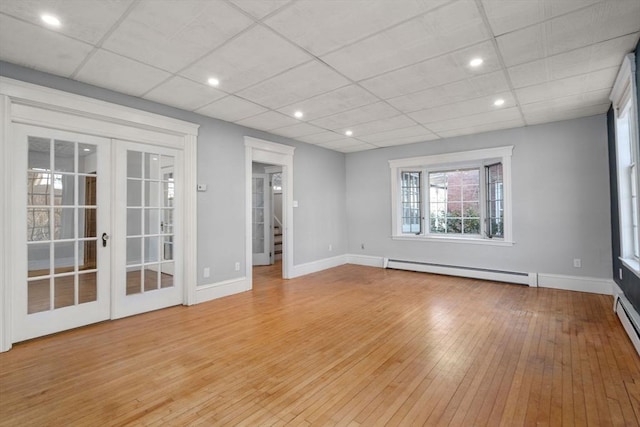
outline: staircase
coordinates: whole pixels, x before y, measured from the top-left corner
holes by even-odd
[[[282,260],[282,241],[283,237],[282,230],[282,226],[277,218],[275,218],[273,229],[274,254],[274,261]]]

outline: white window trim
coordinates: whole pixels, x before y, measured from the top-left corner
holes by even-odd
[[[632,153],[632,160],[636,165],[640,164],[640,152],[637,148],[639,143],[639,133],[637,116],[639,107],[638,103],[635,76],[635,55],[631,53],[625,56],[610,95],[614,112],[615,122],[614,129],[616,133],[616,139],[615,143],[618,187],[619,191],[618,204],[620,223],[620,260],[627,268],[640,278],[640,260],[633,256],[633,250],[628,247],[633,244],[629,236],[623,234],[628,228],[624,223],[629,222],[631,213],[627,211],[629,206],[625,204],[620,190],[629,186],[627,171],[622,171],[619,162],[620,156],[617,136],[618,124],[618,119],[621,111],[630,103],[629,119]],[[640,174],[637,174],[636,181],[637,188],[640,188]],[[637,209],[640,213],[640,205]],[[640,239],[640,235],[635,237]]]
[[[514,244],[512,234],[512,200],[511,177],[511,159],[514,146],[504,146],[493,148],[467,151],[408,158],[389,160],[389,164],[391,171],[392,234],[392,239],[397,240],[423,241],[490,245],[497,246],[510,246]],[[503,165],[504,195],[504,235],[503,239],[489,238],[482,236],[447,236],[424,233],[419,235],[414,235],[402,233],[400,220],[401,216],[400,197],[399,191],[400,173],[404,171],[431,169],[436,168],[442,170],[453,168],[460,168],[471,165],[477,166],[484,163],[490,159],[499,159]],[[425,207],[423,199],[423,211],[426,215]],[[481,187],[482,192],[486,191]]]

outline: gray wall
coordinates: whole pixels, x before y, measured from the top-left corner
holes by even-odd
[[[198,193],[198,284],[205,284],[240,277],[244,271],[245,243],[245,194],[244,136],[250,136],[297,147],[294,154],[294,199],[299,201],[300,207],[294,209],[294,265],[302,264],[331,256],[347,253],[345,190],[345,158],[343,154],[267,133],[185,111],[56,76],[21,67],[0,61],[0,75],[171,117],[199,124],[198,149],[198,183],[208,184],[208,191]],[[211,278],[202,277],[204,267],[211,267]],[[240,272],[235,271],[234,262],[241,262]],[[333,244],[333,252],[328,252],[328,243]]]
[[[429,142],[349,154],[346,161],[347,175],[347,210],[349,229],[349,253],[446,264],[516,271],[604,278],[611,278],[611,229],[610,225],[608,156],[605,115]],[[506,247],[453,243],[391,240],[390,171],[388,160],[422,155],[427,155],[501,146],[514,145],[512,165],[513,211],[513,234],[515,245]],[[573,268],[573,258],[582,259],[582,268]]]

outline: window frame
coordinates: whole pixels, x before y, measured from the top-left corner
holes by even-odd
[[[416,157],[388,160],[391,171],[391,208],[392,226],[391,237],[395,240],[404,240],[480,244],[503,246],[510,246],[514,244],[512,234],[512,201],[511,178],[511,159],[514,146],[507,146]],[[480,181],[479,185],[481,209],[481,231],[480,235],[474,235],[429,233],[429,228],[426,216],[429,212],[429,196],[425,187],[430,173],[471,168],[480,168]],[[486,180],[484,167],[498,162],[503,164],[503,187],[504,209],[503,238],[486,236]],[[402,233],[401,176],[402,172],[421,172],[422,180],[422,195],[421,200],[422,222],[420,234]]]
[[[640,159],[638,120],[638,103],[635,76],[635,55],[632,53],[625,56],[613,87],[610,97],[614,113],[615,154],[616,158],[616,177],[618,185],[618,208],[620,225],[619,229],[620,247],[620,261],[640,278],[640,254],[635,253],[634,247],[640,245],[640,229],[636,228],[634,233],[633,223],[640,223],[640,197],[636,197],[635,203],[632,197],[633,188],[637,193],[640,189],[640,174],[638,170]],[[627,126],[628,141],[623,145],[619,138],[621,123],[623,116]]]

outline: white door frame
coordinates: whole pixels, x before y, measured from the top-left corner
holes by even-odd
[[[252,286],[252,222],[251,218],[252,198],[252,177],[253,171],[252,166],[253,162],[258,162],[282,166],[283,200],[283,261],[282,272],[285,279],[293,278],[293,243],[294,239],[293,214],[293,156],[295,147],[289,146],[251,137],[245,136],[245,255],[245,274],[250,289]]]
[[[196,159],[197,137],[199,125],[151,113],[4,77],[0,77],[0,155],[3,181],[0,185],[0,201],[3,207],[0,214],[0,242],[2,253],[0,263],[3,273],[0,283],[0,351],[8,351],[13,343],[12,306],[13,298],[12,287],[15,280],[22,280],[21,273],[14,271],[13,246],[22,243],[11,231],[12,222],[23,220],[20,207],[11,210],[15,180],[22,179],[22,171],[15,170],[12,164],[13,150],[10,138],[12,122],[64,130],[115,139],[121,139],[175,148],[183,151],[185,172],[184,186],[185,190],[183,211],[184,225],[184,261],[183,280],[185,292],[183,304],[190,305],[196,302],[195,296],[197,279],[197,204],[196,193],[197,163]]]

